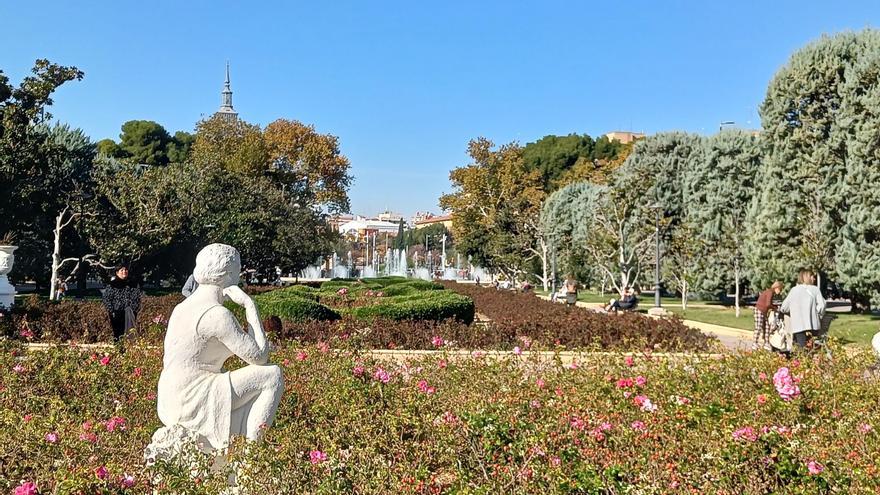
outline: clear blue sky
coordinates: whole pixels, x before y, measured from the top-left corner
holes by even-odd
[[[711,134],[720,121],[735,120],[741,127],[759,127],[757,109],[770,78],[795,49],[825,33],[876,26],[880,23],[880,1],[680,1],[636,0],[627,2],[409,1],[284,2],[178,1],[128,2],[0,1],[0,67],[16,84],[38,57],[81,68],[85,73],[84,81],[67,84],[56,94],[55,117],[85,130],[93,139],[118,138],[120,124],[131,119],[157,120],[170,131],[192,130],[196,121],[219,107],[225,61],[231,61],[234,104],[243,119],[264,125],[281,116],[314,124],[318,130],[339,136],[356,180],[350,194],[354,212],[372,214],[386,207],[405,214],[437,209],[438,196],[449,189],[448,170],[467,163],[466,141],[481,134],[499,143],[516,140],[524,144],[547,134],[588,133],[595,136],[616,129],[644,131],[685,130]]]

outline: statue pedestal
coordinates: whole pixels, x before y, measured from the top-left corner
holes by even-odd
[[[6,275],[0,275],[0,310],[10,310],[14,302],[14,298],[16,293],[14,286],[9,283]]]
[[[14,257],[13,253],[17,248],[17,246],[5,245],[0,245],[0,309],[10,310],[14,302],[15,289],[8,281],[7,275],[12,269],[14,261]]]

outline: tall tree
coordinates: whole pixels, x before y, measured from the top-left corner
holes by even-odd
[[[736,314],[740,314],[740,288],[746,261],[747,215],[756,190],[755,177],[761,163],[762,155],[759,140],[746,131],[736,130],[726,130],[704,140],[703,159],[696,162],[696,167],[685,177],[688,194],[685,210],[687,221],[695,231],[696,238],[704,248],[695,252],[695,256],[701,258],[702,290],[726,290],[730,283],[734,285]]]
[[[284,184],[304,182],[307,189],[313,191],[318,202],[334,212],[348,211],[350,207],[348,195],[348,190],[352,182],[352,177],[349,173],[350,165],[349,160],[340,152],[338,137],[327,134],[318,134],[313,127],[294,120],[278,119],[267,126],[264,131],[264,136],[269,160],[278,180]]]
[[[523,159],[527,168],[540,171],[545,191],[552,191],[556,182],[581,159],[591,163],[591,153],[593,149],[593,139],[588,135],[570,134],[566,136],[547,135],[533,143],[528,143],[523,149]]]
[[[191,150],[191,159],[194,164],[201,166],[215,166],[247,175],[256,176],[264,175],[269,169],[269,156],[265,141],[259,126],[248,123],[240,119],[229,119],[221,115],[215,115],[197,123],[195,138]]]
[[[846,223],[845,215],[849,207],[846,175],[849,165],[847,142],[853,135],[859,119],[847,110],[847,92],[864,90],[847,86],[847,78],[853,75],[854,65],[869,54],[869,41],[877,37],[877,31],[867,30],[859,33],[847,32],[819,39],[794,53],[787,64],[778,71],[768,86],[766,97],[760,108],[766,154],[756,180],[758,190],[750,212],[746,246],[754,282],[763,286],[775,279],[791,280],[798,267],[808,265],[822,274],[833,273],[837,267],[836,250],[842,241],[841,233]]]
[[[621,203],[631,202],[629,195],[634,194],[642,204],[627,208],[631,215],[641,215],[643,218],[631,220],[637,225],[648,224],[656,227],[658,212],[660,242],[664,246],[661,262],[666,265],[665,273],[674,274],[673,279],[688,280],[691,274],[696,273],[695,258],[672,252],[671,249],[688,241],[685,236],[692,231],[686,228],[686,206],[690,197],[685,178],[694,170],[703,158],[702,137],[681,132],[669,132],[652,135],[636,142],[631,153],[624,164],[617,170],[610,186]]]
[[[401,218],[399,223],[397,236],[395,237],[394,248],[397,249],[402,249],[406,247],[405,240],[406,242],[405,228],[405,224],[403,219]]]
[[[459,251],[472,257],[480,265],[497,270],[513,279],[526,274],[528,261],[538,258],[542,266],[541,282],[546,286],[549,280],[548,251],[547,239],[540,228],[540,207],[545,196],[539,171],[527,169],[523,160],[521,147],[511,143],[495,150],[492,142],[483,137],[469,142],[469,153],[473,163],[451,170],[450,177],[454,192],[441,196],[440,207],[453,213],[453,230]]]
[[[877,30],[868,30],[858,33],[863,45],[858,59],[852,62],[843,85],[839,119],[847,125],[846,195],[848,206],[843,214],[844,224],[836,256],[836,275],[858,305],[864,308],[880,305],[880,220],[876,213],[880,208],[880,113],[880,35]]]
[[[73,153],[57,140],[49,139],[53,128],[42,124],[51,120],[51,114],[46,110],[52,105],[52,93],[65,82],[82,79],[83,73],[74,67],[65,67],[41,59],[36,61],[30,76],[25,77],[17,88],[12,86],[6,76],[0,71],[0,212],[0,233],[13,232],[18,239],[28,239],[16,253],[16,268],[11,275],[15,279],[33,279],[42,284],[47,283],[54,219],[87,171],[87,165],[75,154],[82,150],[76,147]],[[71,131],[55,128],[59,134]]]
[[[600,276],[603,286],[608,282],[620,295],[628,287],[636,284],[645,265],[651,258],[650,246],[653,238],[653,225],[648,220],[650,211],[637,190],[596,185],[588,182],[579,182],[567,186],[554,193],[545,202],[542,214],[542,222],[553,247],[563,260],[570,272],[575,271],[572,262],[577,253],[585,253],[587,265]]]
[[[184,131],[177,131],[171,139],[167,146],[167,156],[170,163],[183,163],[188,162],[191,149],[195,139],[194,135]]]
[[[168,164],[167,148],[172,139],[164,127],[154,121],[142,120],[132,120],[124,123],[121,128],[120,141],[119,146],[125,157],[130,157],[134,163],[155,166],[162,166]]]

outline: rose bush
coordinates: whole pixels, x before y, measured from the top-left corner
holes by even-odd
[[[722,357],[583,354],[572,366],[511,351],[506,358],[491,361],[477,353],[465,359],[442,353],[403,363],[379,361],[357,346],[339,340],[312,346],[289,342],[271,357],[284,368],[286,387],[274,427],[267,431],[265,442],[246,451],[236,443],[229,455],[242,466],[238,474],[247,493],[704,493],[725,494],[792,493],[876,493],[880,486],[880,385],[863,373],[876,359],[868,352],[847,353],[834,346],[830,356],[805,356],[792,362],[766,352],[735,354]],[[0,343],[0,493],[170,493],[217,493],[223,486],[225,472],[191,481],[188,473],[167,466],[145,469],[141,455],[158,423],[155,396],[162,350],[133,346],[124,354],[65,347],[30,353],[15,342]],[[779,388],[773,376],[788,376],[800,393]]]

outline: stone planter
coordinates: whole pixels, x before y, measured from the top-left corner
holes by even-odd
[[[17,248],[17,246],[5,245],[0,245],[0,309],[11,309],[14,301],[15,289],[8,281],[7,275],[12,269],[14,261],[14,257],[13,253]]]

